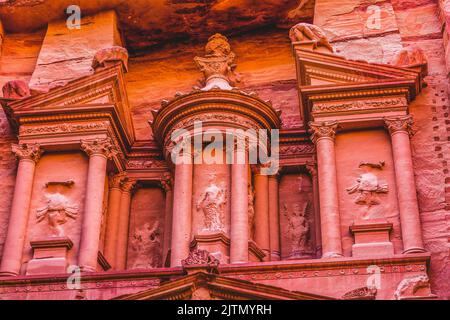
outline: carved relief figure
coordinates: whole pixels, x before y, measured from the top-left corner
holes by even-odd
[[[293,205],[293,209],[291,212],[288,208],[287,204],[284,204],[283,212],[286,217],[288,221],[288,234],[291,241],[291,255],[298,255],[304,252],[309,251],[310,247],[310,224],[307,218],[309,212],[311,208],[310,202],[308,201],[303,204],[297,203]]]
[[[388,193],[388,186],[385,182],[380,182],[378,178],[374,173],[370,172],[370,168],[382,169],[386,163],[380,161],[378,164],[368,163],[361,163],[358,167],[369,169],[367,170],[357,178],[355,185],[346,189],[349,194],[357,193],[358,195],[355,199],[355,203],[360,205],[364,205],[371,206],[381,204],[377,194]]]
[[[248,222],[249,234],[249,238],[252,239],[254,238],[254,222],[255,212],[254,205],[255,193],[250,184],[248,187]]]
[[[204,231],[213,232],[219,232],[224,231],[223,218],[223,212],[224,206],[226,202],[226,192],[215,184],[211,184],[204,192],[201,196],[200,200],[197,205],[197,210],[202,210],[204,215]]]
[[[325,34],[322,29],[314,25],[306,23],[300,23],[293,27],[290,31],[290,38],[292,42],[299,42],[310,41],[315,43],[315,47],[318,47],[319,45],[323,46],[327,48],[333,52],[333,48],[329,42]]]
[[[52,235],[56,237],[61,237],[65,236],[64,230],[62,227],[68,220],[68,218],[76,219],[78,214],[78,207],[74,205],[70,204],[69,200],[63,195],[59,193],[51,194],[46,196],[47,200],[46,208],[38,209],[36,215],[38,223],[46,219],[47,219]]]
[[[146,223],[143,227],[136,230],[133,236],[132,243],[132,249],[137,252],[137,257],[132,267],[134,269],[144,268],[147,269],[154,268],[158,268],[161,264],[161,232],[158,220],[151,227],[150,223]]]
[[[430,286],[429,279],[427,275],[420,275],[418,276],[412,277],[404,279],[400,282],[394,294],[395,300],[400,300],[405,297],[414,297],[419,289],[424,288],[429,288],[428,294],[431,295],[431,291]]]

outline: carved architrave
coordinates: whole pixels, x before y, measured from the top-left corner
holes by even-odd
[[[109,138],[105,139],[83,140],[81,144],[81,149],[85,152],[90,156],[96,155],[100,155],[104,156],[108,159],[110,159],[119,153]]]
[[[13,144],[12,147],[12,151],[15,155],[19,161],[24,160],[30,160],[35,162],[36,163],[39,161],[43,153],[43,151],[40,146],[39,144]]]
[[[312,132],[312,140],[315,144],[320,139],[321,139],[325,138],[334,140],[335,138],[338,127],[338,123],[336,122],[311,122],[309,123],[310,129],[311,134]]]
[[[396,117],[388,117],[383,120],[385,120],[385,124],[391,135],[395,134],[399,132],[405,132],[412,136],[413,132],[412,127],[414,123],[413,119],[411,115],[406,115],[408,116]]]

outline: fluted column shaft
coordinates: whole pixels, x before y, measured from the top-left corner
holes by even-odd
[[[175,166],[175,172],[174,191],[173,195],[174,199],[173,206],[171,253],[171,267],[181,266],[181,261],[187,258],[189,254],[191,237],[192,211],[193,167],[192,154],[185,154],[180,156],[179,160]]]
[[[314,133],[312,138],[316,145],[318,166],[319,196],[320,208],[323,258],[330,258],[342,256],[342,248],[340,224],[339,202],[337,184],[336,158],[335,153],[335,136],[338,124],[336,122],[328,123],[310,123],[311,131]]]
[[[249,239],[248,218],[248,186],[249,168],[246,149],[236,151],[236,155],[234,159],[246,159],[245,163],[240,163],[236,160],[231,166],[231,181],[232,185],[231,204],[231,232],[230,236],[231,240],[230,249],[230,263],[244,263],[248,262],[248,243]]]
[[[266,255],[265,260],[270,260],[270,243],[269,220],[269,209],[268,180],[269,180],[267,175],[263,175],[257,172],[255,175],[255,241],[259,247],[263,250]]]
[[[278,175],[268,176],[269,196],[269,220],[270,242],[270,250],[271,254],[270,259],[272,261],[278,261],[281,259],[280,236],[279,208],[279,184]]]
[[[36,164],[41,157],[42,151],[38,145],[13,145],[12,149],[19,161],[15,187],[6,240],[4,246],[3,256],[0,271],[0,276],[4,276],[19,275],[21,267],[21,262],[26,233],[28,219],[35,171]]]
[[[134,190],[137,182],[134,180],[126,180],[122,185],[122,194],[120,202],[119,213],[116,247],[116,255],[115,264],[117,270],[125,270],[127,267],[127,254],[129,234],[129,230],[130,212],[132,196]]]
[[[113,155],[115,151],[109,139],[97,139],[82,142],[82,150],[86,152],[89,156],[89,162],[85,201],[84,212],[84,216],[82,224],[80,248],[79,255],[79,264],[83,272],[95,272],[97,268],[98,255],[103,207],[103,203],[105,191],[105,185],[107,162]]]
[[[395,170],[398,201],[400,216],[404,253],[412,253],[425,252],[423,244],[422,234],[417,195],[414,173],[410,140],[411,129],[413,122],[411,115],[406,117],[386,118],[385,121],[386,125],[390,132],[391,136],[393,156]]]

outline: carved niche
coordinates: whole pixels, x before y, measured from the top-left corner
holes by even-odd
[[[287,174],[282,177],[280,183],[280,212],[281,234],[281,243],[282,259],[294,259],[313,258],[315,255],[314,213],[313,206],[312,183],[311,178],[305,174]]]
[[[161,246],[161,231],[160,226],[158,221],[152,225],[149,223],[144,224],[144,226],[135,230],[132,240],[132,250],[137,251],[137,257],[133,264],[132,269],[146,269],[157,268],[162,265]]]

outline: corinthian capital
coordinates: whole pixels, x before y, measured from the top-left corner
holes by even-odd
[[[392,117],[386,118],[384,119],[386,128],[388,129],[391,135],[392,135],[398,132],[403,132],[407,133],[411,136],[413,133],[412,129],[413,123],[413,119],[411,115],[407,115],[409,116]]]
[[[311,134],[312,132],[312,139],[315,144],[319,139],[323,138],[327,138],[332,139],[334,140],[338,126],[338,123],[335,121],[331,122],[311,122],[309,123],[310,129]]]
[[[161,185],[165,192],[170,192],[172,189],[173,183],[172,179],[172,175],[170,173],[166,173],[161,180]]]
[[[122,191],[124,192],[131,193],[136,190],[137,182],[136,180],[128,179],[122,183]]]
[[[113,188],[120,189],[122,185],[127,179],[126,173],[123,172],[115,175],[112,175],[111,174],[109,184],[110,182],[110,188]]]
[[[12,147],[12,151],[19,160],[31,160],[37,163],[42,155],[43,151],[38,144],[13,144]]]
[[[109,159],[110,159],[115,155],[118,153],[114,146],[109,138],[104,139],[84,140],[83,140],[81,144],[81,149],[85,152],[90,156],[95,155],[100,155],[104,156]]]

